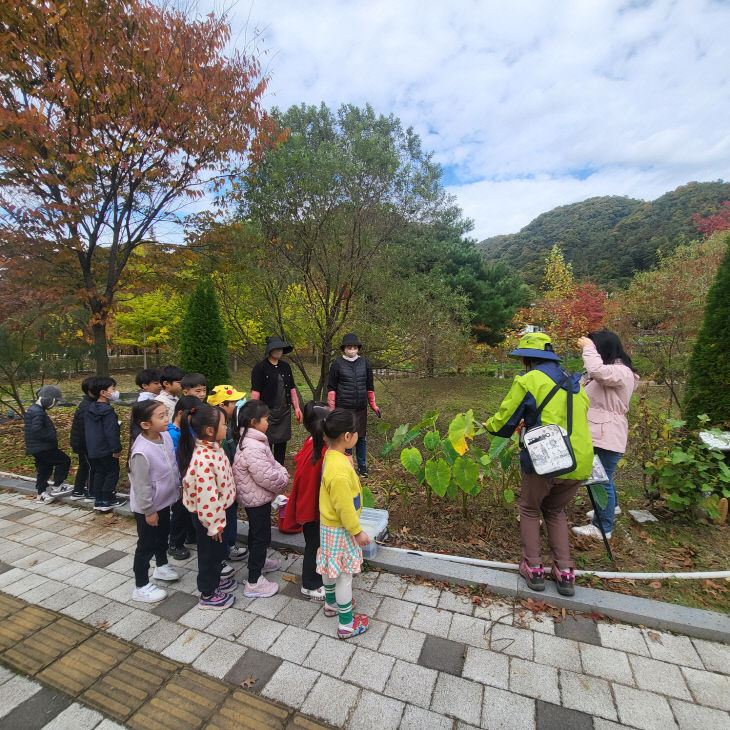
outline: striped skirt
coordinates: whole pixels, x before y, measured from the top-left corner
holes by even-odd
[[[342,573],[354,574],[360,572],[363,559],[362,550],[352,536],[342,527],[331,527],[320,524],[320,538],[321,546],[318,550],[316,570],[318,574],[335,579]]]

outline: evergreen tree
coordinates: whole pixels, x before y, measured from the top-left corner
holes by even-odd
[[[696,425],[696,416],[705,413],[710,417],[710,424],[730,424],[730,237],[727,238],[728,247],[713,284],[708,292],[703,323],[691,354],[683,414],[691,426]]]
[[[206,376],[208,388],[211,389],[217,385],[230,383],[230,375],[227,360],[227,340],[212,282],[209,278],[200,278],[190,298],[181,326],[180,366],[184,371],[201,373]]]

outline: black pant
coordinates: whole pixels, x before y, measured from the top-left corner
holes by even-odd
[[[237,523],[238,505],[236,499],[226,510],[226,525],[223,531],[223,540],[225,547],[225,559],[230,558],[230,548],[236,544],[237,536]]]
[[[303,555],[302,586],[307,589],[311,590],[315,590],[322,586],[322,576],[316,572],[316,559],[317,551],[320,546],[320,523],[317,521],[308,522],[303,525],[303,534],[305,541],[305,547]]]
[[[182,498],[172,505],[171,509],[170,530],[169,542],[170,548],[182,548],[185,542],[192,543],[196,542],[196,529],[193,524],[192,515],[183,504]]]
[[[93,477],[91,474],[89,460],[85,451],[78,451],[78,467],[74,484],[74,494],[91,493],[91,488]]]
[[[89,458],[90,467],[93,473],[93,490],[96,505],[111,502],[115,497],[115,493],[120,471],[119,459],[111,455],[98,458]]]
[[[195,514],[191,514],[192,520],[197,537],[198,565],[197,587],[201,594],[206,597],[212,595],[218,588],[220,581],[222,565],[225,555],[225,543],[215,541],[207,534],[207,530]]]
[[[271,542],[271,502],[257,507],[245,507],[248,519],[248,545],[249,549],[248,568],[248,579],[250,583],[256,583],[261,575],[266,559],[267,550]]]
[[[41,494],[47,490],[47,483],[52,474],[54,478],[54,486],[60,486],[68,475],[71,461],[69,457],[59,449],[57,448],[36,453],[34,456],[37,473],[36,485],[37,493]]]
[[[282,443],[278,443],[272,444],[272,449],[275,460],[282,465],[284,465],[286,453],[287,441]]]
[[[158,526],[154,527],[149,525],[146,521],[145,515],[138,513],[134,513],[137,525],[138,541],[134,557],[133,567],[136,587],[143,587],[149,583],[149,573],[150,559],[154,555],[158,567],[167,564],[167,545],[170,521],[170,510],[166,508],[157,513],[158,517]]]

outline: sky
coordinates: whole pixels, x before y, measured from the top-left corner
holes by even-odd
[[[240,0],[227,6],[233,29],[233,44],[240,49],[258,49],[270,80],[264,105],[286,108],[293,104],[371,104],[377,113],[397,115],[405,127],[411,125],[442,167],[444,184],[473,223],[472,238],[516,232],[545,210],[599,195],[625,195],[650,200],[689,181],[730,180],[730,0],[692,0],[632,2],[593,0],[451,0]],[[199,9],[222,6],[201,1]]]

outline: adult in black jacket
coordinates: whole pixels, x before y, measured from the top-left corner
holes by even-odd
[[[24,418],[24,429],[26,453],[34,457],[37,472],[36,487],[39,501],[52,502],[56,497],[66,495],[72,488],[61,488],[70,468],[70,458],[58,448],[58,440],[55,426],[46,412],[63,398],[60,389],[55,386],[43,386],[37,393],[37,401],[27,409]],[[48,490],[48,481],[53,474],[54,491]]]
[[[85,498],[90,501],[91,495],[89,487],[93,482],[93,477],[90,472],[90,468],[86,446],[85,429],[85,415],[89,406],[93,401],[89,394],[89,387],[94,377],[89,377],[82,382],[81,387],[84,395],[74,414],[70,434],[70,443],[71,449],[78,457],[78,467],[71,499],[78,500]]]
[[[277,336],[266,338],[266,346],[264,359],[255,365],[251,374],[251,399],[261,399],[270,409],[267,434],[269,443],[272,447],[274,457],[280,464],[284,464],[287,443],[291,438],[291,407],[294,407],[297,422],[301,423],[302,416],[294,380],[290,365],[281,359],[282,355],[294,349]]]
[[[367,405],[371,407],[379,418],[382,413],[376,404],[372,369],[368,361],[360,355],[361,343],[356,334],[349,333],[343,336],[341,347],[343,355],[331,364],[328,381],[328,401],[331,408],[342,408],[352,411],[356,419],[358,434],[358,440],[355,447],[358,470],[361,476],[366,477],[368,473],[366,462]]]

